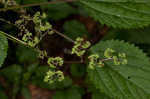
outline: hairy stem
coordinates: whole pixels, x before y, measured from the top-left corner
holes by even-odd
[[[74,2],[79,0],[56,0],[58,1],[53,1],[45,2],[37,3],[24,5],[20,5],[11,7],[5,8],[0,9],[0,13],[1,11],[5,11],[10,10],[23,8],[28,7],[38,6],[43,5],[54,4],[59,3],[70,2]]]

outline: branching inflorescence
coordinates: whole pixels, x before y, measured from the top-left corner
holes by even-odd
[[[63,58],[59,57],[49,57],[46,51],[47,50],[40,50],[38,47],[38,45],[42,39],[45,35],[46,34],[52,35],[54,32],[58,32],[57,31],[53,31],[52,26],[49,22],[44,22],[45,18],[46,18],[46,14],[44,12],[41,16],[40,12],[37,12],[33,17],[29,16],[21,16],[21,19],[16,21],[15,24],[20,30],[20,35],[22,36],[22,40],[27,43],[27,45],[33,48],[36,48],[37,52],[38,50],[39,56],[37,56],[41,59],[48,58],[47,63],[48,64],[50,68],[46,74],[45,78],[44,76],[44,81],[49,83],[50,84],[51,84],[58,81],[60,82],[61,81],[64,79],[64,75],[62,71],[58,69],[60,68],[59,67],[63,66],[64,62]],[[114,61],[112,62],[116,65],[127,64],[126,54],[124,53],[116,53],[118,52],[110,48],[107,48],[104,52],[104,58],[101,57],[97,54],[93,54],[88,57],[89,63],[89,68],[91,69],[95,69],[96,65],[98,67],[104,67],[106,62],[109,61]],[[91,43],[83,38],[80,37],[76,38],[76,41],[74,41],[68,37],[66,38],[70,40],[74,43],[71,54],[75,54],[76,55],[82,59],[82,58],[91,46]],[[26,27],[31,21],[34,25],[34,32],[36,33],[32,33],[30,29],[26,28]],[[81,60],[84,61],[86,60]]]
[[[89,63],[89,67],[90,69],[94,69],[95,67],[96,66],[100,67],[104,67],[105,63],[103,62],[112,61],[113,61],[115,65],[119,65],[123,64],[123,65],[127,64],[126,54],[124,53],[118,53],[114,50],[110,48],[107,48],[104,52],[104,56],[105,58],[104,59],[100,59],[99,55],[97,54],[90,55],[88,58],[90,62]]]
[[[45,79],[44,77],[44,81],[49,83],[50,84],[56,82],[57,81],[61,82],[60,81],[64,80],[64,76],[62,71],[58,70],[56,70],[58,66],[62,66],[64,62],[62,58],[60,57],[56,57],[52,58],[54,57],[49,57],[47,62],[50,68],[50,69],[46,74]]]
[[[23,15],[22,17],[21,15],[21,19],[16,21],[15,23],[18,28],[20,29],[20,34],[18,35],[23,35],[22,40],[28,44],[29,46],[34,47],[39,43],[45,33],[50,35],[54,33],[52,30],[52,25],[48,22],[46,22],[42,21],[46,18],[46,14],[44,12],[41,16],[40,12],[36,12],[38,13],[34,13],[36,14],[32,17],[28,15],[28,16]],[[34,24],[34,28],[35,34],[34,36],[33,33],[31,33],[29,29],[26,28],[26,26],[31,22],[35,23]]]
[[[75,54],[80,57],[83,56],[86,51],[86,49],[90,47],[91,43],[88,41],[86,41],[82,38],[78,37],[76,40],[72,49],[72,54]]]

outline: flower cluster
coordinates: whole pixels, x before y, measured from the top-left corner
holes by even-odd
[[[58,66],[62,66],[64,62],[63,63],[63,59],[59,57],[55,57],[55,58],[50,57],[50,59],[49,57],[47,62],[51,69],[52,67],[53,71],[51,70],[49,70],[46,74],[45,78],[44,79],[45,82],[49,82],[50,84],[56,82],[57,81],[61,82],[60,81],[64,80],[64,76],[62,71],[58,70],[56,70],[57,65]]]
[[[72,54],[76,54],[78,56],[83,56],[86,51],[86,49],[90,47],[91,43],[88,41],[86,41],[82,38],[78,37],[76,40],[72,49]]]
[[[104,63],[99,59],[99,55],[97,54],[93,54],[92,56],[91,54],[88,58],[90,62],[89,63],[89,67],[90,69],[94,69],[96,67],[94,66],[103,67],[104,65]]]
[[[47,17],[45,13],[44,12],[41,16],[40,12],[37,12],[33,17],[32,19],[35,25],[35,31],[41,33],[42,35],[42,32],[48,32],[48,34],[52,34],[54,33],[52,30],[51,32],[52,26],[49,22],[45,22],[44,24],[43,20],[47,18],[45,17]]]
[[[52,68],[56,68],[58,66],[62,66],[63,64],[63,59],[60,57],[54,57],[56,58],[51,57],[47,59],[49,60],[47,61],[48,65]]]
[[[124,53],[118,53],[114,50],[110,48],[107,48],[104,53],[104,55],[106,58],[113,59],[115,65],[126,64],[127,64],[126,54]]]
[[[46,74],[45,79],[44,77],[44,82],[49,82],[49,84],[51,84],[57,81],[62,82],[60,81],[64,80],[64,76],[62,71],[53,71],[49,70]]]
[[[39,50],[39,56],[37,56],[41,59],[44,59],[44,57],[47,57],[47,53],[44,49],[43,51]]]
[[[44,22],[45,17],[46,19],[46,15],[44,12],[41,16],[40,12],[38,12],[32,17],[28,15],[28,16],[23,15],[25,16],[21,16],[21,19],[16,21],[15,23],[18,28],[20,29],[20,34],[18,35],[22,36],[22,40],[28,44],[29,46],[34,47],[39,43],[45,33],[50,35],[54,33],[52,30],[52,25],[48,22]],[[34,35],[32,35],[34,34],[30,32],[31,30],[27,28],[26,28],[30,23],[34,25],[31,26],[35,26],[33,28],[35,32]]]
[[[95,66],[100,67],[104,67],[104,62],[107,61],[112,60],[113,61],[115,65],[127,64],[126,54],[124,53],[118,53],[114,50],[110,48],[108,48],[104,51],[104,55],[105,59],[100,59],[99,55],[97,54],[90,55],[88,58],[89,60],[89,68],[91,69],[95,69]]]

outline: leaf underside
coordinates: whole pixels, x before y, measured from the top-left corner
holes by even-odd
[[[100,89],[101,92],[103,92],[113,98],[118,99],[149,99],[148,96],[149,93],[150,95],[150,65],[148,57],[138,48],[133,45],[126,43],[122,41],[114,40],[110,40],[106,41],[102,41],[96,45],[91,48],[91,54],[93,54],[97,53],[100,57],[105,58],[103,57],[102,57],[104,52],[107,48],[111,48],[121,53],[126,53],[127,57],[128,63],[127,65],[121,65],[117,66],[111,61],[105,63],[105,67],[101,68],[97,67],[96,66],[94,70],[88,69],[90,68],[87,69],[88,73],[88,75],[90,79],[96,87],[96,88]]]
[[[148,0],[80,0],[81,4],[82,3],[89,13],[89,15],[93,17],[95,19],[99,21],[100,21],[101,24],[105,24],[109,26],[111,26],[115,28],[134,28],[146,26],[149,24],[150,24],[150,1]]]

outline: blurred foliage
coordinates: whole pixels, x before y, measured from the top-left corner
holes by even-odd
[[[72,20],[70,21],[66,21],[63,26],[64,32],[64,34],[73,39],[74,40],[78,37],[84,37],[85,35],[85,38],[88,34],[88,32],[85,27],[84,24],[83,24],[76,20]]]
[[[64,90],[58,91],[57,90],[53,97],[52,99],[82,99],[81,96],[82,94],[79,90],[81,89],[74,87]]]
[[[124,40],[132,43],[141,44],[150,44],[149,37],[150,39],[150,27],[144,27],[146,28],[131,29],[126,30],[124,29],[111,29],[103,39],[104,40],[115,39]]]
[[[1,90],[0,91],[0,99],[8,99],[7,95]]]
[[[71,64],[70,67],[70,71],[72,75],[72,76],[77,77],[83,77],[85,75],[86,71],[86,67],[82,64]]]
[[[32,49],[26,47],[21,45],[19,45],[16,50],[16,55],[19,62],[21,63],[25,62],[23,63],[29,62],[33,62],[37,60],[37,57],[38,53]],[[30,58],[30,59],[29,60],[29,58]]]
[[[42,11],[46,12],[48,15],[48,19],[57,20],[63,19],[69,16],[70,15],[78,13],[77,12],[75,8],[70,5],[66,3],[61,3],[59,4],[60,3],[56,4],[48,5],[41,6]]]

